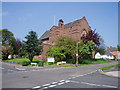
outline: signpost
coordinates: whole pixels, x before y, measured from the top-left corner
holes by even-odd
[[[47,58],[47,62],[53,62],[54,64],[55,60],[52,56],[51,58]]]

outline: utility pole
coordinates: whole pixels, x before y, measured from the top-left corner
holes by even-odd
[[[78,64],[78,55],[79,57],[78,52],[78,43],[79,43],[81,42],[77,42],[76,45],[76,67]]]

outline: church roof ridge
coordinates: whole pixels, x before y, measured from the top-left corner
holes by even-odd
[[[64,28],[68,28],[73,26],[73,24],[79,22],[83,19],[86,19],[84,15],[83,17],[74,21],[70,22],[66,24],[64,24]],[[40,40],[49,38],[49,34],[50,32],[49,31],[51,30],[47,30],[40,38]],[[52,27],[59,27],[54,25],[53,25]]]

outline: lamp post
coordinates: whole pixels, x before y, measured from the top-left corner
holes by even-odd
[[[78,55],[79,57],[78,52],[78,43],[79,43],[81,42],[77,42],[76,45],[76,67],[78,64]]]

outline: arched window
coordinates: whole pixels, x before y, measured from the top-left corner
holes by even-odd
[[[81,34],[81,38],[82,37],[86,36],[87,32],[86,29],[83,29]]]

